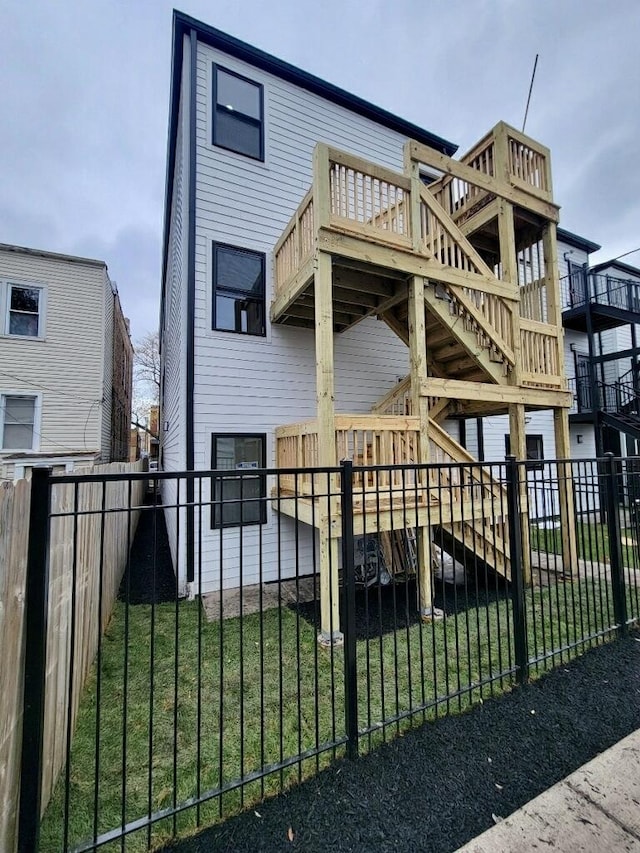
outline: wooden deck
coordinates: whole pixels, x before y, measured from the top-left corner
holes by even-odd
[[[408,277],[418,275],[427,279],[427,343],[433,377],[564,392],[560,312],[555,310],[553,278],[545,271],[545,255],[550,252],[540,235],[541,221],[557,222],[557,207],[553,205],[548,150],[501,123],[459,162],[412,142],[406,145],[405,158],[410,166],[401,174],[324,145],[317,145],[314,163],[314,181],[274,248],[274,297],[271,310],[272,322],[313,328],[315,321],[314,259],[318,248],[332,256],[332,319],[335,332],[341,333],[371,314],[381,317],[402,337],[408,341]],[[509,270],[501,257],[497,222],[506,201],[513,211],[513,246],[516,270]],[[443,174],[428,187],[411,175],[411,167],[421,164]]]
[[[517,458],[526,459],[526,410],[553,409],[557,459],[570,456],[568,413],[571,401],[564,374],[562,312],[558,278],[556,231],[558,208],[553,201],[549,150],[501,122],[457,161],[412,140],[405,142],[403,171],[399,172],[319,143],[314,151],[313,182],[274,248],[274,291],[271,322],[314,329],[317,419],[280,427],[276,432],[278,467],[335,469],[339,459],[350,458],[357,467],[354,486],[355,533],[414,529],[421,612],[427,619],[432,615],[431,544],[434,526],[447,535],[452,552],[462,547],[508,578],[510,571],[505,493],[502,485],[439,426],[446,417],[466,418],[508,413],[512,450]],[[372,315],[383,321],[408,346],[410,376],[381,400],[370,415],[349,415],[335,412],[334,337]],[[323,640],[333,642],[330,627],[339,621],[330,579],[337,584],[338,538],[342,535],[337,478],[302,473],[281,478],[273,499],[276,509],[318,528],[322,588]],[[566,478],[559,483],[564,554],[576,556],[571,482]],[[526,476],[520,482],[523,563],[529,559]]]

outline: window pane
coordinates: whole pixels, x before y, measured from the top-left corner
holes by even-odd
[[[261,125],[251,120],[247,120],[223,107],[217,107],[215,121],[215,133],[214,144],[225,147],[237,152],[256,159],[260,159],[262,155],[261,148]]]
[[[264,335],[264,311],[263,304],[254,300],[218,294],[216,298],[216,314],[215,329],[222,330],[240,332],[257,335]]]
[[[37,313],[39,308],[39,290],[30,288],[12,287],[11,292],[11,310],[24,311]]]
[[[38,315],[30,314],[23,314],[10,312],[9,323],[9,334],[16,335],[37,337],[39,326]]]
[[[35,411],[35,399],[28,397],[12,397],[6,396],[4,400],[4,418],[3,441],[2,445],[3,449],[31,449],[33,445],[33,427]]]
[[[261,102],[259,85],[238,78],[218,68],[217,73],[217,104],[224,107],[259,120],[261,119]]]
[[[226,247],[216,247],[215,254],[216,261],[215,278],[216,288],[223,288],[237,291],[239,290],[254,296],[262,296],[264,291],[263,268],[263,257],[258,254],[241,251]]]
[[[221,518],[224,525],[234,525],[260,523],[264,521],[264,502],[266,491],[265,477],[249,476],[235,477],[231,475],[223,478],[214,478],[214,500],[222,503],[214,504],[213,513],[213,526],[220,526]],[[248,471],[262,467],[263,461],[263,441],[262,437],[244,436],[216,436],[215,441],[213,464],[217,470],[238,471]]]

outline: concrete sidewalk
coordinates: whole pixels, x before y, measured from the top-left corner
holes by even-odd
[[[615,745],[481,835],[459,849],[458,853],[526,853],[533,850],[553,850],[562,853],[599,853],[603,851],[640,851],[640,729]]]

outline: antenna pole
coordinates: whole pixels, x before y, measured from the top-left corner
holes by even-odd
[[[536,71],[538,59],[538,54],[536,54],[533,69],[529,90],[528,95],[522,129],[523,134],[525,129],[527,119],[530,101],[534,82]]]

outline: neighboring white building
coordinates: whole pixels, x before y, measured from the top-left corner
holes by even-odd
[[[131,403],[132,349],[127,321],[123,317],[116,286],[110,281],[105,262],[9,245],[0,244],[0,475],[7,479],[24,477],[34,465],[49,464],[56,471],[72,470],[79,465],[127,459]]]

